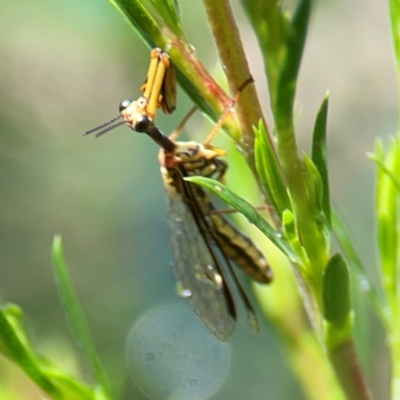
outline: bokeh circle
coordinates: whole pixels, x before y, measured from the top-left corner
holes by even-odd
[[[151,310],[136,321],[129,334],[127,344],[127,358],[130,374],[136,386],[150,399],[161,400],[173,398],[175,400],[202,400],[208,398],[217,391],[224,381],[230,369],[230,349],[229,345],[221,343],[210,334],[190,311],[184,306],[173,305],[158,307]]]

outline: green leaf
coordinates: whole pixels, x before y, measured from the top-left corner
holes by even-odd
[[[254,127],[255,139],[255,157],[257,170],[262,183],[277,213],[281,216],[286,209],[291,209],[291,205],[284,182],[283,181],[280,168],[273,148],[267,136],[263,122],[260,119],[258,128]]]
[[[392,171],[389,170],[389,169],[378,155],[373,153],[367,153],[368,158],[376,163],[379,168],[383,174],[384,174],[391,180],[394,187],[397,191],[399,195],[400,193],[400,183]]]
[[[3,355],[17,363],[33,381],[54,399],[62,399],[62,395],[55,386],[41,370],[33,350],[28,339],[23,321],[23,315],[21,310],[17,305],[10,304],[5,306],[0,307],[0,350]]]
[[[299,5],[293,18],[288,33],[286,42],[285,55],[282,61],[277,88],[276,102],[272,104],[278,129],[284,129],[291,124],[292,118],[292,113],[297,83],[297,78],[301,62],[303,50],[307,34],[308,24],[311,11],[311,0],[302,0]]]
[[[53,240],[52,249],[52,257],[53,269],[59,295],[78,342],[89,359],[91,363],[98,382],[108,394],[109,392],[108,380],[96,351],[84,313],[73,285],[63,253],[62,240],[60,236],[55,236]]]
[[[14,362],[46,393],[52,398],[56,400],[94,400],[93,393],[89,388],[62,372],[53,365],[50,360],[35,352],[26,332],[23,314],[20,308],[13,304],[0,307],[0,353]]]
[[[283,214],[282,223],[283,229],[285,233],[285,237],[290,241],[295,241],[297,242],[299,238],[298,237],[295,221],[293,214],[290,210],[285,210]]]
[[[179,37],[183,36],[182,28],[180,19],[178,2],[175,0],[151,0],[151,2],[154,6],[155,10],[157,10],[166,22],[169,28]]]
[[[264,60],[265,72],[268,79],[268,85],[271,99],[273,104],[275,104],[278,78],[281,70],[281,66],[285,50],[287,35],[290,28],[290,22],[287,15],[283,9],[280,2],[273,0],[241,0],[242,5],[248,16],[257,38],[261,49]]]
[[[322,103],[317,116],[314,128],[312,146],[312,159],[319,172],[320,177],[322,181],[322,193],[321,206],[322,210],[325,215],[329,229],[331,226],[331,220],[330,201],[329,186],[327,162],[327,144],[326,140],[327,118],[329,97],[329,93],[327,93]]]
[[[293,17],[291,19],[288,13],[282,8],[281,3],[274,0],[240,0],[249,18],[258,39],[264,59],[273,112],[275,116],[277,126],[282,127],[292,119],[292,113],[297,77],[301,61],[303,49],[307,33],[308,23],[312,5],[311,0],[301,0]]]
[[[110,4],[114,7],[131,22],[137,31],[152,48],[157,43],[162,42],[164,35],[163,31],[169,29],[179,38],[183,36],[177,3],[173,0],[108,0]]]
[[[326,332],[326,341],[330,347],[334,347],[346,340],[351,339],[351,312],[350,295],[349,274],[347,266],[341,255],[338,253],[330,259],[324,272],[323,281],[323,295],[324,317]]]
[[[332,256],[324,272],[323,289],[324,313],[324,319],[340,327],[346,321],[351,309],[350,304],[349,281],[349,276],[347,266],[341,255],[338,252],[336,255]]]
[[[396,178],[400,176],[400,148],[397,138],[390,141],[385,157],[382,145],[377,144],[376,155],[376,160],[378,161],[377,178],[376,198],[377,216],[378,240],[382,267],[383,283],[387,296],[395,302],[398,284],[397,280],[399,271],[399,251],[398,247],[399,239],[398,215],[399,211],[398,206],[400,195],[398,187],[398,181]]]
[[[389,5],[390,3],[390,12],[392,32],[393,41],[394,45],[394,49],[396,57],[398,79],[400,79],[400,4],[399,0],[390,0]]]
[[[371,305],[376,314],[385,325],[386,322],[386,317],[382,301],[377,290],[369,278],[365,267],[357,253],[353,244],[350,233],[349,233],[345,224],[342,220],[337,211],[333,207],[332,212],[332,223],[333,229],[338,241],[348,260],[352,269],[360,281],[359,285],[366,294]]]
[[[322,206],[323,186],[321,177],[317,168],[310,157],[305,153],[303,153],[304,165],[307,171],[307,177],[309,178],[310,182],[308,186],[310,192],[309,196],[313,195],[314,200],[309,203],[310,206],[316,206],[311,209],[311,214],[318,215],[322,210]]]
[[[282,228],[285,236],[288,240],[292,248],[300,258],[301,257],[303,261],[300,263],[298,263],[298,267],[306,274],[307,272],[304,266],[308,264],[308,258],[306,253],[304,249],[301,244],[300,238],[299,238],[297,229],[293,213],[289,210],[285,210],[283,213],[282,222]]]
[[[138,33],[150,47],[154,47],[156,40],[162,36],[161,28],[154,17],[142,3],[141,1],[133,0],[132,1],[126,0],[108,0],[110,4],[128,20],[133,26]]]
[[[253,206],[252,206],[245,200],[235,194],[219,182],[212,179],[199,176],[197,176],[184,179],[188,181],[200,185],[216,195],[225,202],[230,205],[243,215],[271,240],[286,256],[296,263],[300,261],[297,255],[291,248],[286,238],[282,236],[282,234],[278,232],[257,212]]]

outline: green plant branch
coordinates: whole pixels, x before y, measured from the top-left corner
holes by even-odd
[[[305,300],[312,305],[316,302],[317,308],[311,307],[311,315],[317,332],[322,339],[322,315],[327,306],[331,310],[337,306],[338,302],[323,301],[323,273],[329,261],[329,231],[330,221],[328,180],[325,161],[326,157],[325,143],[326,129],[327,99],[322,104],[314,133],[313,152],[313,159],[322,170],[317,170],[311,159],[305,157],[305,162],[299,157],[293,119],[293,106],[298,72],[307,31],[308,20],[311,9],[311,2],[303,0],[292,22],[292,27],[288,31],[285,56],[282,61],[275,100],[274,109],[277,131],[279,153],[292,201],[296,221],[300,234],[300,241],[306,250],[308,258],[308,267],[302,266],[302,271],[313,295]],[[344,351],[355,347],[351,335],[351,319],[344,329],[336,329],[336,324],[331,324],[331,329],[325,338],[331,361],[342,387],[350,399],[354,392],[359,392],[359,399],[370,400],[370,393],[354,350],[349,358]],[[222,9],[224,2],[218,2],[219,8],[214,4],[210,5],[208,0],[203,0],[208,8],[207,12],[223,65],[231,61],[232,70],[239,62],[234,58],[242,53],[230,54],[229,50],[233,44],[229,42],[229,33],[235,30],[236,26],[229,27],[230,14]],[[322,210],[326,212],[327,228],[321,221],[321,206],[317,202],[319,193],[322,193]],[[223,189],[220,185],[214,193],[232,202],[232,195],[222,196]],[[339,290],[348,295],[349,286],[347,281],[342,285],[338,285]],[[228,13],[228,28],[221,22]],[[341,368],[351,371],[351,375],[341,374]],[[234,80],[238,77],[232,74],[231,79],[227,72],[228,79]],[[333,348],[330,342],[333,339],[337,340]],[[270,239],[274,240],[274,236],[269,235]],[[208,190],[213,190],[209,184]],[[266,178],[264,181],[272,182]]]
[[[311,12],[311,1],[302,1],[292,23],[292,31],[288,37],[286,57],[283,62],[279,81],[274,114],[277,130],[277,138],[278,152],[292,201],[294,213],[302,242],[310,261],[309,273],[306,279],[312,287],[317,303],[322,311],[321,284],[322,286],[321,275],[329,258],[327,243],[318,223],[318,209],[314,189],[304,164],[298,154],[293,117],[293,107],[296,88],[296,82],[306,36],[309,16]]]
[[[222,66],[227,78],[231,93],[235,96],[246,80],[252,77],[237,26],[228,0],[203,0],[208,20],[217,48]],[[255,141],[254,129],[262,122],[263,128],[263,133],[268,141],[271,151],[270,155],[276,160],[276,155],[266,120],[263,115],[255,84],[251,84],[246,86],[241,95],[240,100],[236,106],[238,118],[238,132],[239,136],[231,136],[239,146],[242,154],[246,160],[258,183],[261,194],[265,196],[264,200],[266,204],[271,204],[272,200],[270,191],[264,191],[265,188],[260,180],[256,164],[254,147]],[[270,214],[276,228],[280,226],[280,217],[277,213],[278,209],[272,207]]]
[[[358,358],[353,341],[351,341],[342,343],[339,347],[329,349],[329,355],[333,366],[345,392],[349,400],[372,400],[373,398],[363,374],[362,369],[358,362]]]
[[[364,376],[355,348],[354,341],[352,336],[353,320],[353,314],[350,297],[350,274],[346,263],[343,257],[338,252],[330,259],[323,276],[324,331],[324,343],[333,366],[343,390],[349,399],[360,400],[371,400],[372,396]]]
[[[228,0],[203,0],[209,23],[218,51],[219,55],[232,95],[236,94],[241,86],[251,75],[249,67],[243,47],[239,32],[229,4]],[[241,99],[236,108],[239,117],[241,132],[241,140],[235,140],[242,144],[242,150],[251,167],[255,170],[254,165],[254,139],[253,126],[256,126],[261,119],[264,123],[264,126],[268,136],[268,129],[262,113],[261,107],[256,90],[255,85],[248,85],[241,95]]]
[[[398,329],[400,325],[400,318],[398,315],[393,319],[394,333],[393,330],[389,330],[389,336],[390,334],[389,342],[391,357],[392,374],[391,383],[391,391],[392,399],[396,400],[400,399],[400,343]]]

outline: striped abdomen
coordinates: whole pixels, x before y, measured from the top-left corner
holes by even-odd
[[[273,275],[272,271],[264,256],[249,237],[239,230],[228,220],[221,214],[213,214],[209,216],[214,226],[216,234],[216,239],[222,252],[249,276],[258,282],[263,283],[267,283],[271,282]]]

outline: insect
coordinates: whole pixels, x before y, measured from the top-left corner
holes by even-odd
[[[263,255],[250,239],[236,228],[225,216],[216,211],[209,194],[201,187],[185,180],[186,177],[199,175],[214,178],[222,183],[226,174],[227,164],[221,157],[225,155],[224,151],[208,144],[203,145],[194,141],[181,142],[176,140],[183,126],[194,110],[192,110],[176,130],[168,137],[161,132],[147,112],[147,98],[143,96],[136,101],[122,101],[119,108],[119,116],[100,126],[84,133],[88,134],[97,131],[98,136],[124,123],[135,131],[147,134],[161,147],[158,158],[169,207],[168,220],[168,227],[173,263],[172,270],[177,282],[177,290],[204,324],[215,337],[224,342],[228,341],[234,331],[237,317],[235,305],[227,279],[228,271],[246,308],[249,321],[258,330],[258,324],[251,303],[232,270],[229,260],[234,262],[255,280],[261,283],[269,283],[272,279],[272,272]],[[122,117],[124,121],[117,124],[111,125],[115,120]],[[222,120],[213,131],[217,131]]]

